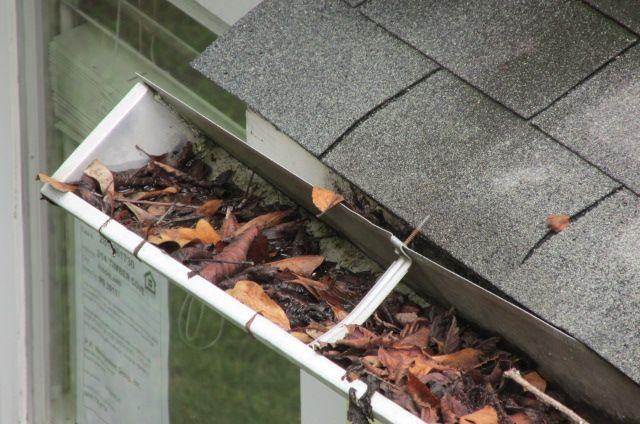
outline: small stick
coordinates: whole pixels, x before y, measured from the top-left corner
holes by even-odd
[[[185,259],[184,262],[203,262],[224,263],[242,265],[246,265],[253,266],[256,264],[252,261],[233,261],[216,259],[206,258],[195,258],[193,259]]]
[[[530,392],[540,401],[554,408],[564,414],[573,422],[577,424],[590,424],[578,415],[575,412],[558,401],[554,399],[538,389],[522,377],[520,373],[517,369],[512,368],[505,372],[504,371],[504,376],[511,379],[522,386],[525,390]]]
[[[407,245],[413,241],[418,234],[421,229],[426,223],[430,217],[428,214],[420,223],[417,227],[414,228],[414,229],[405,240],[403,244]]]
[[[196,209],[201,206],[192,205],[188,205],[180,203],[172,202],[164,202],[144,200],[119,199],[115,199],[116,201],[124,203],[143,204],[155,205],[162,206],[171,206],[185,208],[189,208]]]
[[[174,202],[169,208],[153,225],[156,226],[163,222],[163,220],[175,210],[176,202]]]

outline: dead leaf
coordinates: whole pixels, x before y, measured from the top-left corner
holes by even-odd
[[[429,407],[434,407],[438,406],[440,402],[438,398],[434,395],[428,387],[417,378],[409,372],[406,377],[408,377],[406,390],[417,405],[422,408]]]
[[[174,194],[178,192],[178,189],[175,187],[167,187],[161,190],[149,191],[143,191],[135,193],[127,198],[134,200],[144,200],[155,197],[160,196],[167,194]]]
[[[226,290],[227,293],[281,327],[286,330],[290,330],[290,323],[283,309],[266,294],[260,285],[252,281],[246,280],[241,280],[236,283],[233,289]]]
[[[236,240],[224,248],[224,250],[214,258],[220,262],[212,263],[204,267],[200,272],[201,276],[214,284],[219,282],[238,271],[242,267],[237,263],[246,259],[247,252],[251,244],[259,232],[256,227],[252,227]]]
[[[476,349],[470,348],[465,348],[461,350],[450,354],[436,356],[432,356],[433,360],[441,364],[460,369],[465,370],[471,369],[476,365],[480,363],[482,352]]]
[[[440,400],[440,404],[442,416],[443,420],[445,424],[453,424],[457,422],[457,417],[466,415],[468,412],[468,410],[462,402],[451,393],[446,393]]]
[[[453,317],[449,328],[447,332],[443,347],[442,353],[447,354],[452,353],[460,349],[460,344],[459,331],[456,318]]]
[[[394,348],[413,347],[423,348],[427,346],[429,338],[430,331],[428,327],[421,327],[416,331],[412,334],[405,337],[394,344]]]
[[[168,228],[161,230],[156,234],[153,234],[149,236],[147,241],[157,245],[167,242],[176,242],[181,248],[195,240],[198,240],[204,244],[214,244],[220,241],[221,239],[220,235],[216,232],[208,221],[204,219],[200,219],[197,223],[195,228],[188,228],[184,227],[176,228]]]
[[[200,206],[196,209],[196,213],[204,215],[212,216],[219,210],[223,203],[223,200],[218,199],[214,199],[206,202]]]
[[[234,237],[238,236],[248,229],[252,227],[256,227],[260,230],[267,228],[280,223],[288,216],[293,212],[293,209],[288,209],[290,210],[278,211],[264,214],[257,217],[244,224],[237,229],[232,235]]]
[[[428,424],[437,424],[439,421],[438,413],[436,408],[433,408],[429,406],[428,406],[421,408],[420,417],[420,418]]]
[[[511,424],[534,424],[524,412],[518,412],[518,413],[511,415],[508,416],[510,423]]]
[[[56,190],[62,192],[73,192],[79,187],[76,185],[70,184],[59,181],[47,175],[42,173],[38,173],[36,179],[41,181],[44,183],[48,184]]]
[[[546,380],[540,376],[537,372],[533,371],[523,374],[523,378],[532,385],[542,392],[545,392],[547,384]]]
[[[317,267],[321,265],[324,260],[324,256],[313,256],[309,255],[305,256],[298,256],[275,261],[268,264],[283,271],[288,270],[296,274],[308,277],[314,272]]]
[[[419,378],[424,376],[428,374],[433,370],[440,370],[447,369],[447,367],[431,359],[426,358],[423,354],[415,357],[412,365],[410,366],[409,371],[414,375]]]
[[[306,332],[294,331],[289,333],[295,337],[302,342],[306,344],[310,343],[315,339],[306,333]]]
[[[490,406],[486,406],[476,411],[471,413],[460,417],[459,422],[461,424],[498,424],[498,416],[496,410]]]
[[[237,219],[233,213],[231,208],[228,208],[226,212],[225,218],[220,228],[221,235],[225,239],[232,237],[233,234],[239,227]]]
[[[160,217],[164,215],[167,211],[169,207],[168,206],[158,205],[150,205],[147,210],[147,212],[155,217]]]
[[[101,192],[105,197],[109,196],[113,197],[115,193],[114,178],[111,172],[103,163],[96,159],[84,170],[84,174],[92,178],[98,182]]]
[[[188,175],[183,172],[169,165],[156,161],[152,161],[152,163],[162,169],[166,172],[175,175],[179,177],[181,176]]]
[[[558,233],[566,229],[570,224],[570,216],[562,214],[557,215],[553,214],[546,218],[545,222],[550,230],[554,232]]]
[[[312,190],[312,200],[315,206],[320,210],[321,214],[325,213],[326,211],[344,201],[345,199],[344,197],[334,192],[324,188],[320,187],[314,186]]]
[[[139,222],[143,224],[150,224],[156,221],[156,217],[151,214],[145,210],[131,203],[125,203],[126,207],[134,214]]]

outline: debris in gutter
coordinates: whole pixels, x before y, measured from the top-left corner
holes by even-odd
[[[62,183],[40,173],[40,180],[63,192],[73,192],[148,241],[158,246],[191,269],[307,344],[334,326],[352,310],[373,285],[376,276],[369,272],[352,272],[326,259],[320,252],[317,241],[309,232],[310,216],[290,205],[265,200],[250,183],[242,190],[234,181],[233,170],[223,169],[212,179],[210,167],[187,145],[166,155],[149,155],[150,161],[140,168],[114,172],[95,160],[76,184]],[[345,368],[350,379],[359,378],[369,382],[367,394],[359,399],[350,392],[349,419],[355,424],[367,424],[372,419],[370,401],[372,394],[377,390],[428,423],[492,424],[567,423],[568,418],[553,405],[514,383],[508,370],[515,369],[525,373],[523,380],[543,394],[547,390],[545,381],[526,360],[501,349],[496,337],[481,337],[467,326],[459,323],[453,312],[434,306],[418,305],[399,292],[393,292],[363,326],[352,325],[344,339],[320,347],[319,351]],[[322,215],[345,200],[342,195],[314,186],[311,199]],[[408,244],[426,222],[426,217],[408,239]]]

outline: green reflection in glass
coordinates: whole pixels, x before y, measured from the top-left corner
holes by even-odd
[[[193,304],[191,317],[187,322],[188,305],[182,306],[188,295],[181,289],[172,285],[170,291],[171,332],[169,354],[170,371],[169,384],[171,424],[194,423],[265,423],[299,423],[299,372],[297,367],[275,353],[240,329],[221,319],[216,313],[206,307],[198,326],[201,304],[197,301]],[[213,346],[203,350],[198,347],[210,345],[214,341]]]

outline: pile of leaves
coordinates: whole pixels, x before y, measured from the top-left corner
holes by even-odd
[[[345,338],[334,343],[322,346],[321,352],[346,369],[348,379],[375,379],[379,390],[386,396],[428,423],[463,424],[528,424],[541,423],[552,424],[569,422],[565,417],[539,400],[512,381],[504,378],[504,373],[513,368],[523,370],[525,380],[542,392],[546,391],[546,381],[524,360],[499,348],[499,339],[495,337],[483,338],[471,329],[461,326],[452,311],[435,306],[423,308],[410,301],[404,295],[396,294],[382,305],[370,320],[362,326],[351,325]],[[368,423],[368,419],[352,420],[358,424]]]
[[[319,253],[319,243],[307,232],[305,213],[289,205],[266,204],[263,198],[253,192],[251,184],[242,190],[235,182],[232,170],[223,170],[211,179],[212,170],[194,151],[193,146],[189,143],[175,151],[162,155],[146,154],[150,159],[143,167],[122,171],[112,171],[96,159],[87,167],[79,182],[72,184],[62,183],[40,173],[38,177],[58,190],[72,192],[132,230],[149,242],[158,246],[192,270],[192,275],[199,274],[305,342],[311,342],[346,316],[373,285],[376,277],[368,272],[354,273],[325,260]],[[314,200],[322,211],[342,201],[342,197],[319,188],[314,193]]]
[[[190,268],[193,275],[200,275],[306,343],[311,342],[344,318],[371,288],[376,277],[369,272],[353,273],[326,260],[319,253],[319,243],[307,231],[307,214],[290,205],[269,204],[252,190],[251,179],[245,189],[236,185],[232,170],[223,170],[211,179],[212,170],[188,143],[175,151],[161,155],[146,154],[150,159],[143,167],[114,172],[97,160],[91,163],[78,183],[68,184],[39,173],[38,178],[60,191],[74,193]],[[563,416],[503,376],[512,368],[523,370],[525,381],[544,393],[547,383],[527,362],[499,348],[497,337],[483,338],[469,328],[461,327],[453,313],[434,306],[422,308],[403,295],[394,292],[363,326],[350,326],[346,337],[332,344],[320,346],[320,352],[345,368],[349,379],[361,378],[369,382],[370,389],[364,398],[356,399],[355,392],[350,393],[349,419],[355,424],[368,423],[371,416],[370,397],[376,389],[428,423],[465,424],[554,424],[567,422]],[[341,195],[315,187],[312,200],[322,213],[344,200]]]

